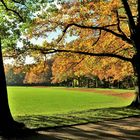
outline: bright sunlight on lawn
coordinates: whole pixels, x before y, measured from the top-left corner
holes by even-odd
[[[110,91],[116,93],[120,94],[121,92],[122,96],[125,93],[125,90],[121,91],[122,90],[96,89],[95,91],[91,89],[78,88],[72,89],[74,88],[60,88],[38,87],[8,87],[8,93],[10,106],[12,113],[19,121],[23,121],[29,127],[37,128],[40,127],[56,126],[69,125],[81,123],[84,123],[92,121],[96,121],[104,119],[113,118],[118,118],[120,117],[134,115],[140,113],[138,110],[124,109],[120,109],[117,107],[123,107],[128,105],[131,101],[133,97],[129,98],[124,98],[117,96],[113,96],[112,93],[110,95]],[[115,109],[106,109],[109,108],[113,108],[111,107],[115,107]],[[129,91],[132,95],[133,95],[133,91]],[[129,90],[126,90],[127,93],[128,91]]]
[[[67,90],[67,88],[50,88],[30,87],[10,87],[8,88],[9,96],[9,101],[12,113],[16,116],[23,115],[46,115],[59,114],[77,111],[81,111],[84,110],[101,108],[116,107],[125,106],[129,104],[131,100],[127,100],[122,98],[112,96],[108,96],[104,94],[101,94],[93,92],[85,91],[85,92],[78,90]]]

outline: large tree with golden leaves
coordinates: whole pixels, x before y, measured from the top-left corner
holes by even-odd
[[[119,59],[126,62],[132,66],[134,73],[137,79],[136,83],[136,97],[131,105],[136,107],[140,107],[140,66],[139,62],[140,58],[139,38],[140,34],[140,1],[138,0],[93,0],[91,1],[86,0],[82,1],[74,1],[64,2],[60,10],[58,10],[50,14],[43,12],[41,16],[34,21],[32,28],[32,32],[31,36],[35,36],[50,35],[45,33],[49,31],[63,30],[62,35],[58,36],[55,43],[54,42],[49,44],[44,44],[43,48],[39,47],[35,49],[39,51],[44,54],[51,53],[65,53],[72,53],[84,55],[89,55],[95,57],[101,57],[104,59],[109,58],[113,58]],[[67,38],[71,36],[71,40]]]

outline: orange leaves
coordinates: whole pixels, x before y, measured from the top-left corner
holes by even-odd
[[[44,83],[42,82],[46,81],[46,75],[48,71],[48,66],[46,62],[42,62],[31,66],[28,72],[27,72],[25,76],[24,83],[30,83],[28,84],[37,83]]]
[[[53,76],[53,80],[52,82],[54,83],[61,82],[65,80],[69,77],[73,77],[73,73],[72,71],[77,62],[76,57],[70,54],[64,55],[64,52],[63,55],[60,55],[55,58],[55,60],[53,64],[52,70]]]
[[[106,58],[102,59],[99,59],[101,60],[97,62],[99,63],[98,66],[95,67],[93,73],[94,71],[94,74],[98,76],[101,79],[106,79],[106,80],[110,78],[111,78],[112,82],[116,80],[120,81],[124,78],[128,76],[134,75],[133,74],[133,69],[131,64],[127,62],[126,62],[113,58],[109,59],[111,58]]]
[[[47,48],[56,49],[77,51],[93,53],[108,53],[120,55],[120,56],[130,58],[134,55],[135,51],[130,44],[131,44],[131,40],[127,18],[126,16],[120,0],[109,0],[107,1],[103,0],[98,1],[94,1],[90,2],[86,1],[79,2],[79,1],[68,2],[64,3],[59,11],[48,13],[48,16],[41,19],[39,17],[36,21],[36,25],[34,29],[34,34],[39,33],[37,35],[49,34],[51,32],[56,32],[57,29],[60,30],[60,34],[58,36],[60,39],[61,33],[64,35],[62,39],[58,44],[58,39],[54,40],[50,43],[46,42],[40,47],[47,49]],[[107,79],[112,77],[112,80],[121,80],[125,76],[133,74],[129,63],[125,63],[117,59],[104,57],[91,57],[87,56],[68,53],[62,53],[60,54],[55,54],[55,60],[53,66],[53,82],[61,82],[69,78],[76,76],[76,77],[86,75],[97,75],[101,79]],[[74,37],[76,38],[70,41],[69,37]],[[70,24],[71,24],[67,30],[63,30]],[[39,67],[35,70],[41,72]]]

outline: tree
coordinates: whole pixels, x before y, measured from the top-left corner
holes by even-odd
[[[6,45],[8,49],[9,48],[14,46],[19,35],[19,31],[14,23],[17,19],[18,18],[22,19],[20,15],[16,10],[12,10],[11,8],[7,7],[7,3],[9,3],[7,0],[6,4],[3,0],[1,0],[0,5],[0,25],[0,91],[1,89],[0,96],[0,130],[6,132],[10,131],[9,130],[13,131],[18,128],[20,127],[20,128],[24,126],[24,124],[14,121],[13,117],[12,117],[8,103],[7,91],[6,86],[6,82],[4,70],[3,59],[2,53],[2,49],[6,48]],[[14,3],[13,3],[9,6],[13,8],[14,7]],[[8,18],[10,13],[12,13],[10,17],[12,19]],[[18,17],[14,16],[17,15]],[[10,12],[5,12],[8,11]]]
[[[7,65],[4,65],[5,70],[6,80],[7,85],[23,85],[23,81],[25,76],[25,70],[24,72],[23,67],[17,67],[13,65],[9,64],[5,64]]]
[[[16,46],[17,42],[20,38],[21,34],[21,31],[25,29],[29,24],[31,20],[29,20],[35,16],[33,12],[30,11],[36,11],[40,10],[40,6],[39,3],[34,3],[38,1],[34,0],[30,2],[31,1],[7,0],[1,0],[0,3],[0,90],[1,88],[0,97],[0,131],[1,131],[7,134],[10,133],[15,132],[15,134],[17,130],[24,127],[24,124],[22,123],[16,122],[13,118],[9,108],[8,101],[7,92],[5,75],[3,61],[3,57],[2,52],[3,50],[3,54],[8,57],[18,57],[21,52],[18,52],[19,48]],[[23,23],[24,21],[24,25]]]
[[[88,1],[77,2],[79,1],[71,2],[65,2],[62,7],[58,12],[53,15],[51,19],[43,16],[36,19],[32,28],[33,32],[32,35],[37,36],[44,35],[48,31],[60,28],[63,31],[62,36],[58,36],[57,41],[56,39],[57,44],[52,43],[41,48],[35,48],[39,51],[44,54],[51,53],[61,53],[59,52],[72,53],[100,57],[105,58],[107,57],[112,58],[116,58],[127,62],[132,65],[134,73],[137,78],[136,83],[137,83],[136,88],[137,89],[136,93],[136,97],[130,106],[140,107],[140,63],[139,65],[140,55],[139,41],[140,31],[140,0],[108,0],[110,1],[103,0]],[[68,43],[67,44],[66,40],[69,35],[77,38],[73,40],[76,41],[77,39],[81,39],[85,41],[89,39],[93,41],[92,45],[85,47],[74,48],[75,45],[71,48],[66,47]],[[86,30],[89,34],[87,36]],[[44,27],[49,27],[47,29]]]
[[[0,90],[1,88],[0,97],[0,131],[5,131],[3,132],[9,133],[16,132],[20,128],[24,127],[24,125],[25,124],[16,122],[13,118],[8,104],[7,92],[5,75],[4,70],[3,60],[2,51],[5,56],[8,57],[20,58],[24,63],[24,61],[27,54],[23,53],[28,51],[31,52],[25,47],[29,43],[23,38],[21,38],[22,34],[21,32],[25,31],[25,29],[29,26],[31,21],[42,11],[42,13],[45,7],[46,9],[48,2],[48,0],[44,1],[44,0],[39,1],[35,0],[30,1],[26,0],[1,0],[0,3],[0,53]],[[16,45],[19,40],[28,43],[23,46],[24,51]]]
[[[115,20],[113,22],[109,20],[109,23],[104,25],[94,26],[86,26],[78,24],[73,23],[68,25],[64,31],[65,32],[69,27],[74,25],[75,26],[82,28],[88,28],[90,29],[104,31],[108,33],[112,34],[116,37],[121,39],[127,43],[133,46],[133,48],[135,51],[135,52],[131,58],[125,57],[119,58],[125,61],[127,61],[127,60],[132,64],[134,71],[134,72],[137,77],[137,95],[135,101],[133,101],[132,106],[140,106],[140,66],[139,62],[140,54],[139,44],[138,37],[140,34],[140,3],[138,0],[136,1],[121,0],[122,4],[120,4],[120,1],[109,1],[109,6],[113,6],[113,7],[110,11],[104,10],[107,12],[111,12],[108,14],[111,14],[113,18],[111,19]],[[127,24],[128,28],[128,30],[127,30],[123,28],[123,24],[126,26],[125,24]],[[112,53],[112,56],[110,57],[118,57],[118,58],[122,55],[119,55],[119,57]],[[103,5],[99,5],[101,9],[105,7]],[[100,3],[105,4],[106,4],[105,0]],[[105,54],[105,53],[102,55],[100,53],[100,56],[106,55]],[[124,17],[124,21],[120,19]],[[108,53],[106,56],[110,56]],[[125,13],[121,11],[124,10],[125,12]],[[112,14],[116,14],[115,16]],[[136,7],[134,5],[135,3]],[[107,21],[105,20],[104,20],[105,22]],[[106,8],[108,9],[107,6]],[[122,7],[123,5],[123,9]],[[136,21],[135,19],[136,17]],[[115,23],[116,21],[116,25]],[[128,32],[129,30],[129,34]]]
[[[133,77],[133,70],[131,65],[130,64],[120,60],[113,58],[115,59],[106,58],[102,59],[98,57],[94,57],[81,55],[77,54],[69,53],[62,53],[55,55],[52,69],[53,71],[53,75],[52,82],[55,83],[60,83],[64,81],[65,81],[65,83],[69,82],[70,79],[77,79],[80,87],[80,85],[84,86],[88,80],[93,81],[94,77],[98,77],[101,81],[106,81],[110,83],[110,85],[113,85],[113,83],[117,83],[121,81],[122,81],[121,83],[123,83],[123,81],[126,77]],[[119,85],[121,86],[123,84]],[[85,41],[84,44],[85,46]]]
[[[50,85],[51,83],[51,74],[52,76],[51,71],[51,67],[52,63],[51,65],[52,61],[51,63],[52,60],[46,60],[41,62],[40,62],[30,65],[29,69],[26,73],[24,80],[25,85],[26,84],[30,84],[33,85],[31,84],[40,85]]]

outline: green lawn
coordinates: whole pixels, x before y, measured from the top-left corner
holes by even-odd
[[[81,111],[85,110],[101,108],[116,107],[125,106],[129,104],[130,100],[123,99],[118,97],[104,95],[104,94],[95,93],[86,91],[86,92],[75,90],[67,90],[67,88],[50,88],[30,87],[8,87],[8,93],[10,106],[12,113],[14,116],[35,115],[47,115],[60,114],[64,114],[70,112]]]
[[[125,90],[118,90],[112,89],[114,90],[106,89],[96,89],[97,93],[77,88],[76,89],[62,88],[51,88],[29,87],[8,87],[8,94],[11,111],[16,120],[20,121],[25,123],[27,127],[32,128],[61,126],[93,122],[99,121],[103,121],[109,119],[116,119],[124,117],[127,117],[135,115],[140,115],[140,110],[138,109],[137,109],[126,108],[122,107],[128,105],[131,101],[133,99],[122,98],[109,95],[105,95],[98,92],[101,91],[106,91],[104,92],[111,91],[115,91],[116,93],[120,93],[124,94]],[[130,91],[129,92],[133,92],[134,91]],[[127,89],[126,92],[128,92],[128,91]],[[90,90],[92,89],[87,89]],[[116,108],[111,108],[114,107]]]

